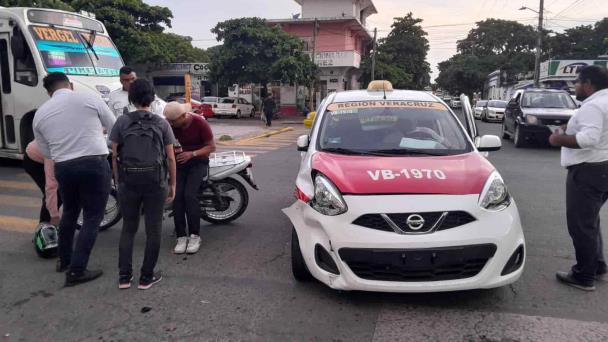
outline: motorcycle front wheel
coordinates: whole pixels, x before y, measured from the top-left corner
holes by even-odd
[[[201,195],[201,218],[208,222],[216,224],[222,224],[232,222],[241,216],[247,208],[249,199],[247,190],[242,183],[232,178],[226,178],[218,181],[214,181],[212,185],[205,188]],[[217,193],[213,191],[212,187],[216,187]],[[220,199],[218,202],[218,195]]]
[[[122,215],[120,211],[120,208],[117,196],[117,191],[113,188],[110,193],[105,209],[103,218],[98,231],[104,231],[110,228],[116,224],[122,219]],[[81,229],[83,222],[83,215],[81,211],[77,223],[77,229]]]

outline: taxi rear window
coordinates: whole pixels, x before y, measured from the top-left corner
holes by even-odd
[[[320,130],[319,149],[324,151],[340,153],[394,155],[418,154],[441,155],[453,155],[471,152],[472,148],[464,132],[459,125],[456,119],[442,103],[419,101],[388,101],[365,101],[332,103],[327,107]]]

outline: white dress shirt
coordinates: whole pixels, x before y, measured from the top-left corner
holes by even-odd
[[[128,96],[128,92],[121,88],[110,93],[109,98],[108,105],[116,117],[136,110],[135,106],[129,102]],[[150,111],[154,114],[164,117],[164,109],[167,103],[156,96],[155,99],[152,103],[150,107]]]
[[[94,94],[88,93],[75,92],[69,89],[60,89],[55,92],[52,97],[37,110],[33,122],[33,127],[35,138],[43,155],[57,163],[87,156],[108,155],[108,148],[103,132],[103,128],[110,132],[116,119],[103,100]]]
[[[565,133],[568,135],[575,135],[578,144],[581,149],[572,149],[563,147],[561,154],[561,162],[562,166],[566,167],[583,163],[594,163],[608,161],[608,89],[604,89],[596,92],[584,101],[581,107],[577,110],[568,123],[568,127]]]

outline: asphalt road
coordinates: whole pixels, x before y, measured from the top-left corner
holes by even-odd
[[[234,224],[223,226],[204,225],[203,246],[198,255],[186,257],[173,255],[172,221],[165,222],[159,267],[166,278],[150,291],[117,290],[117,248],[120,226],[101,233],[91,259],[91,267],[102,267],[107,272],[104,277],[92,283],[72,288],[63,288],[64,277],[54,272],[54,260],[42,260],[35,255],[31,241],[32,234],[21,229],[11,229],[9,217],[35,218],[38,193],[27,185],[27,178],[15,163],[0,161],[0,341],[122,341],[191,341],[233,340],[238,341],[597,341],[608,341],[608,283],[599,283],[597,292],[587,293],[558,284],[553,276],[556,270],[566,270],[574,261],[570,239],[565,228],[564,195],[565,172],[559,165],[559,150],[547,148],[515,149],[511,142],[504,142],[503,149],[489,157],[502,174],[518,204],[527,240],[527,264],[523,277],[512,286],[490,290],[429,294],[386,294],[334,291],[318,283],[296,283],[291,276],[289,248],[291,229],[288,221],[280,210],[293,202],[293,181],[298,168],[299,155],[292,146],[257,155],[254,160],[255,176],[262,190],[251,193],[251,204],[245,215]],[[140,233],[136,243],[135,266],[141,262],[144,238]],[[483,134],[499,134],[499,125],[479,123]]]

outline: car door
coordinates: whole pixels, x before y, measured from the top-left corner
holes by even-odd
[[[10,42],[9,33],[2,33],[0,36],[0,76],[1,80],[0,85],[1,92],[0,97],[0,125],[1,133],[0,148],[11,148],[16,149],[17,147],[14,118],[14,106],[11,76],[13,67],[9,52]]]
[[[516,92],[510,101],[509,101],[505,110],[504,123],[505,126],[509,132],[514,132],[515,127],[515,123],[517,112],[519,105],[519,99],[521,95],[521,92]]]
[[[460,101],[461,103],[464,122],[463,123],[467,132],[472,140],[475,141],[475,138],[479,135],[478,132],[475,119],[474,117],[473,110],[471,106],[470,101],[468,96],[464,94],[460,95]]]

